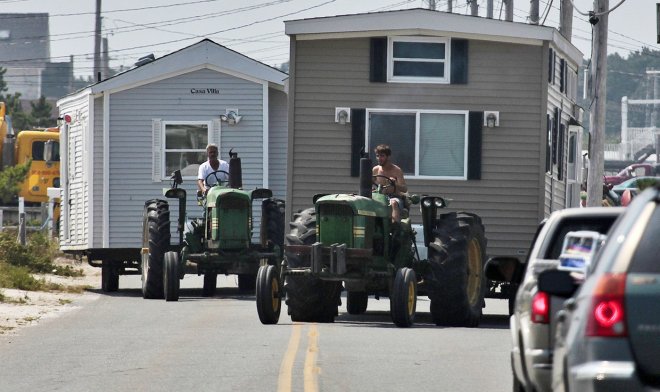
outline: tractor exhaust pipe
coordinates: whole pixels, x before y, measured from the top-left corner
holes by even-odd
[[[360,184],[359,195],[364,197],[371,198],[372,196],[372,167],[373,169],[372,161],[364,151],[364,148],[361,152],[360,167]]]
[[[237,153],[232,152],[233,149],[230,149],[229,154],[230,158],[229,163],[229,187],[236,189],[242,188],[242,176],[241,159],[239,158]]]

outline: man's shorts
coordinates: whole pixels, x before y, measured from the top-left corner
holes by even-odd
[[[398,207],[399,213],[402,213],[404,209],[404,202],[402,198],[394,196],[390,196],[389,198],[390,202],[390,206],[392,204],[391,202],[392,200],[396,200],[398,203]]]

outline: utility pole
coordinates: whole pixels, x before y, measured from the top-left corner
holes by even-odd
[[[539,23],[539,0],[531,0],[530,3],[530,12],[529,23],[533,25],[538,25]]]
[[[102,63],[102,79],[105,79],[109,77],[109,58],[108,51],[109,51],[108,44],[108,38],[106,37],[102,39],[102,51],[101,55]]]
[[[470,5],[471,11],[471,16],[478,16],[478,4],[477,0],[467,0],[468,4]]]
[[[559,28],[560,34],[566,38],[570,43],[572,40],[572,29],[573,11],[573,7],[572,0],[562,0],[560,7],[560,24]]]
[[[428,0],[429,6],[429,10],[436,10],[436,1],[434,0]]]
[[[505,4],[505,20],[511,22],[513,21],[513,11],[514,9],[513,0],[502,0],[503,4],[504,6]]]
[[[487,18],[492,19],[493,17],[493,0],[487,0]]]
[[[94,51],[94,74],[93,76],[96,81],[100,81],[101,77],[100,73],[101,71],[101,30],[102,26],[101,19],[101,0],[96,0],[95,30]]]
[[[447,0],[447,11],[448,13],[452,13],[453,9],[453,0]]]
[[[590,131],[591,139],[589,168],[587,182],[587,206],[598,206],[602,205],[603,193],[604,151],[604,142],[606,109],[607,56],[608,20],[609,0],[594,0],[594,10],[589,19],[594,26],[593,33],[591,68],[591,75],[593,82],[592,98],[593,102],[590,117]]]

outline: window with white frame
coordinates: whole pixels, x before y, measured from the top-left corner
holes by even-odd
[[[392,162],[400,167],[406,175],[421,178],[448,179],[467,179],[468,111],[433,111],[411,110],[367,110],[368,116],[366,138],[366,144],[369,149],[373,160],[375,161],[373,149],[380,144],[388,144],[392,149]]]
[[[163,121],[164,169],[163,178],[168,178],[173,171],[180,170],[183,177],[196,178],[198,173],[198,169],[201,164],[206,161],[206,147],[210,139],[211,124],[208,122],[167,122]]]
[[[395,82],[445,83],[449,83],[450,42],[448,38],[428,37],[389,37],[388,42],[388,81]]]

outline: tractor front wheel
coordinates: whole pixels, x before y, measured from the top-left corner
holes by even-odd
[[[256,280],[256,302],[259,319],[264,324],[276,324],[279,319],[281,306],[280,285],[276,267],[271,265],[264,265],[259,268]]]
[[[402,268],[397,270],[390,295],[390,300],[391,316],[394,323],[399,327],[409,327],[413,324],[416,312],[417,290],[416,274],[411,268]]]
[[[179,297],[180,282],[179,265],[179,258],[177,252],[170,251],[164,254],[164,272],[163,277],[165,301],[178,301]]]
[[[362,314],[366,312],[368,304],[368,292],[348,291],[347,296],[347,310],[349,314],[356,315]]]
[[[118,272],[111,262],[107,260],[103,260],[102,263],[102,288],[101,286],[103,292],[114,292],[118,290],[119,282],[119,274]]]
[[[206,272],[204,275],[204,279],[202,293],[202,297],[213,297],[215,294],[217,283],[217,272]]]

